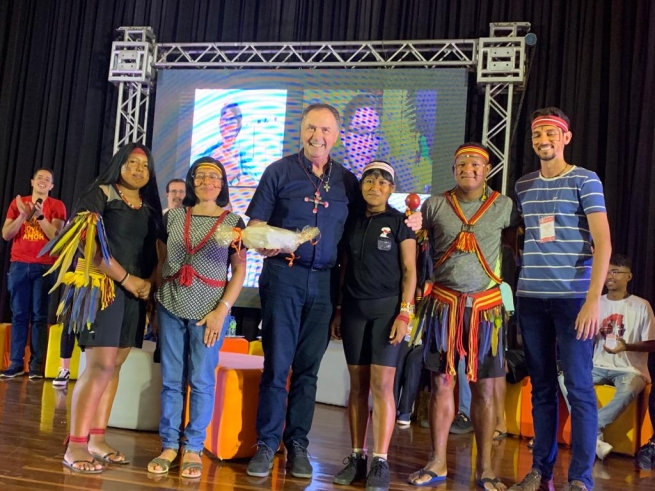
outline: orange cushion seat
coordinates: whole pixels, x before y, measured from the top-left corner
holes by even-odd
[[[0,323],[0,362],[1,364],[0,369],[5,370],[9,368],[10,360],[10,350],[11,328],[11,324],[5,323]]]
[[[257,339],[252,341],[249,343],[249,349],[248,354],[260,356],[264,356],[263,346],[262,343],[261,339]]]
[[[11,331],[11,324],[7,323],[0,323],[0,345],[1,369],[5,370],[9,368],[11,362],[10,357]],[[25,372],[29,372],[29,363],[31,355],[30,345],[31,331],[28,325],[28,335],[25,349],[24,362],[24,368]],[[51,326],[47,325],[48,333]],[[44,363],[45,365],[45,358]]]
[[[520,434],[521,412],[522,405],[521,403],[521,399],[523,395],[523,381],[516,384],[507,383],[506,387],[505,404],[505,419],[507,427],[507,433],[518,436]]]
[[[212,418],[207,430],[205,445],[206,450],[221,460],[252,457],[256,451],[257,435],[255,426],[258,402],[259,388],[263,367],[264,357],[238,353],[221,352],[216,370],[216,391]]]
[[[640,396],[641,400],[640,429],[639,447],[645,445],[653,435],[654,429],[651,423],[651,420],[649,412],[649,399],[652,389],[652,384],[648,384]]]
[[[225,337],[222,345],[220,351],[225,352],[235,353],[248,354],[249,350],[249,342],[243,337]]]

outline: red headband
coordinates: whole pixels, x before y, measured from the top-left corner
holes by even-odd
[[[473,154],[482,157],[488,164],[489,160],[489,153],[485,150],[481,148],[474,146],[463,146],[457,149],[455,156],[455,161],[459,157],[465,154]]]
[[[536,127],[544,125],[551,125],[559,127],[564,132],[568,132],[569,128],[568,123],[563,119],[559,117],[552,115],[546,115],[544,116],[540,116],[534,119],[531,126],[532,131],[534,131]]]
[[[139,147],[135,147],[130,153],[133,153],[142,155],[143,157],[147,157],[147,156],[144,150]]]

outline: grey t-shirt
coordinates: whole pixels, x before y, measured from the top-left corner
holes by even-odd
[[[455,251],[438,269],[433,275],[433,281],[459,292],[471,293],[482,291],[492,287],[493,283],[482,267],[476,254]],[[501,231],[511,225],[513,201],[501,194],[474,226],[473,231],[482,251],[484,257],[494,272],[500,276]],[[462,223],[442,194],[430,198],[423,203],[422,210],[424,226],[428,231],[433,251],[433,256],[435,264],[450,246],[462,228]],[[466,202],[460,200],[459,204],[468,221],[482,205],[482,200]]]

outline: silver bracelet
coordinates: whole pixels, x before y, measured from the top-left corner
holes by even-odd
[[[231,312],[231,304],[227,301],[223,299],[222,299],[218,302],[220,303],[224,303],[228,310],[228,313]]]

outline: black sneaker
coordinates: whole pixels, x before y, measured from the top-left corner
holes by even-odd
[[[388,461],[379,457],[374,457],[372,461],[371,468],[368,474],[366,482],[366,491],[386,491],[389,489],[390,481],[390,474]]]
[[[639,449],[637,453],[636,460],[638,467],[643,470],[649,471],[655,469],[655,440],[651,439],[644,445]]]
[[[44,374],[37,370],[31,370],[30,368],[29,372],[29,376],[28,374],[30,380],[39,380],[44,378]]]
[[[15,377],[24,375],[25,372],[23,367],[10,367],[6,370],[5,370],[0,373],[0,377],[5,378],[13,378]]]
[[[469,418],[463,413],[459,412],[456,417],[451,426],[449,432],[453,434],[464,434],[469,433],[474,430],[471,422]]]
[[[70,372],[68,369],[60,367],[57,375],[55,379],[53,379],[52,385],[55,387],[67,387],[68,382],[70,378]]]
[[[255,455],[248,464],[246,471],[249,476],[258,477],[266,477],[268,476],[273,465],[274,451],[264,443],[260,441],[257,444],[258,448]]]
[[[333,480],[333,484],[344,485],[351,485],[354,481],[365,479],[367,474],[367,457],[364,455],[356,453],[352,453],[343,461],[344,467],[340,472],[336,474]]]
[[[291,470],[292,476],[299,478],[305,478],[309,479],[312,478],[313,470],[312,466],[309,460],[309,456],[306,448],[296,441],[294,439],[291,449],[287,449],[287,453],[286,468]]]

